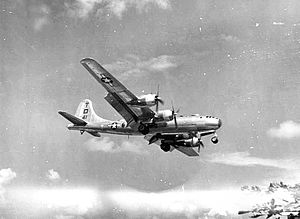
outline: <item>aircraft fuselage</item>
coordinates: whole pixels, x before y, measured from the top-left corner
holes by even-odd
[[[220,119],[210,116],[178,116],[177,119],[177,128],[174,121],[175,120],[161,122],[149,123],[149,134],[162,133],[160,132],[167,133],[177,133],[196,132],[200,132],[210,130],[216,130],[220,128],[222,123]],[[120,121],[109,121],[101,123],[90,123],[84,126],[79,126],[71,124],[67,126],[69,130],[76,130],[96,132],[103,133],[125,135],[142,135],[142,133],[127,126],[124,122]]]

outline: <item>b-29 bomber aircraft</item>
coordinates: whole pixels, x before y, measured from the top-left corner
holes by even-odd
[[[218,138],[215,131],[220,128],[222,124],[221,119],[211,116],[200,116],[197,114],[190,116],[177,116],[173,106],[171,110],[158,110],[158,104],[163,102],[158,93],[146,95],[138,97],[128,90],[124,85],[92,58],[84,58],[80,62],[96,80],[105,88],[108,94],[103,98],[124,118],[118,121],[113,121],[101,118],[94,111],[91,100],[86,99],[81,102],[78,107],[75,116],[63,111],[58,113],[71,122],[73,122],[66,127],[70,130],[78,130],[82,134],[86,132],[96,137],[101,137],[101,133],[124,135],[142,135],[150,144],[155,143],[159,145],[163,151],[168,152],[175,149],[189,156],[199,156],[200,147],[204,147],[201,137],[209,135],[213,135],[211,140],[214,144],[218,143]],[[156,112],[149,108],[156,105]],[[198,154],[193,148],[198,148]]]

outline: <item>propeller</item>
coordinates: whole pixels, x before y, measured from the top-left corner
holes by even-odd
[[[199,144],[198,147],[198,153],[200,153],[200,147],[204,148],[204,145],[201,139],[201,133],[199,132],[197,132],[196,136],[198,139]]]
[[[155,100],[154,98],[156,106],[156,112],[158,112],[158,105],[159,103],[163,105],[164,105],[164,102],[159,95],[159,85],[158,83],[157,92],[155,96]]]
[[[201,139],[199,139],[198,154],[200,151],[200,145],[203,149],[204,147],[204,145]]]
[[[177,120],[176,116],[178,112],[179,114],[180,108],[179,108],[175,111],[177,112],[175,112],[173,104],[173,100],[172,103],[172,117],[174,120],[175,126],[177,130],[178,127]]]

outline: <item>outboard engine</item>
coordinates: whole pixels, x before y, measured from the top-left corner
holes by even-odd
[[[146,94],[141,96],[137,98],[139,99],[130,100],[132,101],[127,102],[127,104],[138,107],[148,106],[149,107],[154,106],[159,104],[157,103],[164,104],[164,101],[156,94]]]

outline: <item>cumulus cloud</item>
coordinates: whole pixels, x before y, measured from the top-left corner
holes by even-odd
[[[2,186],[9,183],[16,177],[16,173],[15,172],[10,169],[12,168],[8,168],[6,169],[1,169],[0,172],[0,186]]]
[[[162,55],[157,57],[151,58],[148,60],[142,60],[138,57],[134,55],[127,55],[126,58],[110,64],[105,65],[104,67],[108,69],[109,71],[114,72],[119,72],[123,74],[121,76],[126,78],[133,75],[138,76],[142,76],[148,73],[153,72],[163,72],[168,71],[173,68],[175,68],[179,65],[176,63],[176,59],[174,56]]]
[[[290,121],[286,121],[280,124],[279,127],[273,128],[272,128],[268,131],[268,135],[275,138],[285,139],[289,139],[293,138],[300,137],[300,124],[289,120]]]
[[[151,6],[155,6],[161,9],[165,10],[171,8],[170,1],[168,0],[76,0],[75,3],[71,4],[66,3],[66,5],[70,15],[75,16],[82,18],[86,18],[90,14],[96,11],[98,15],[105,13],[109,14],[110,13],[114,15],[119,18],[122,18],[123,14],[130,8],[135,8],[139,12],[147,11]]]
[[[9,168],[5,169],[1,169],[0,172],[0,200],[1,204],[2,204],[7,201],[5,196],[6,190],[5,185],[9,184],[15,177],[16,179],[16,173]]]
[[[295,170],[299,169],[300,165],[299,160],[295,159],[271,159],[255,157],[250,155],[249,152],[236,152],[232,153],[224,153],[226,154],[216,153],[208,156],[208,160],[209,162],[222,164],[234,166],[249,166],[247,167],[260,166],[270,167],[288,170]]]
[[[103,137],[105,138],[92,138],[86,142],[86,146],[89,151],[100,151],[110,153],[129,152],[140,154],[143,154],[147,152],[144,150],[144,146],[139,142],[137,141],[123,141],[122,143],[118,144],[117,144],[108,137]]]
[[[49,180],[53,182],[56,182],[60,180],[61,178],[58,172],[52,169],[48,170],[48,171],[46,175]]]

